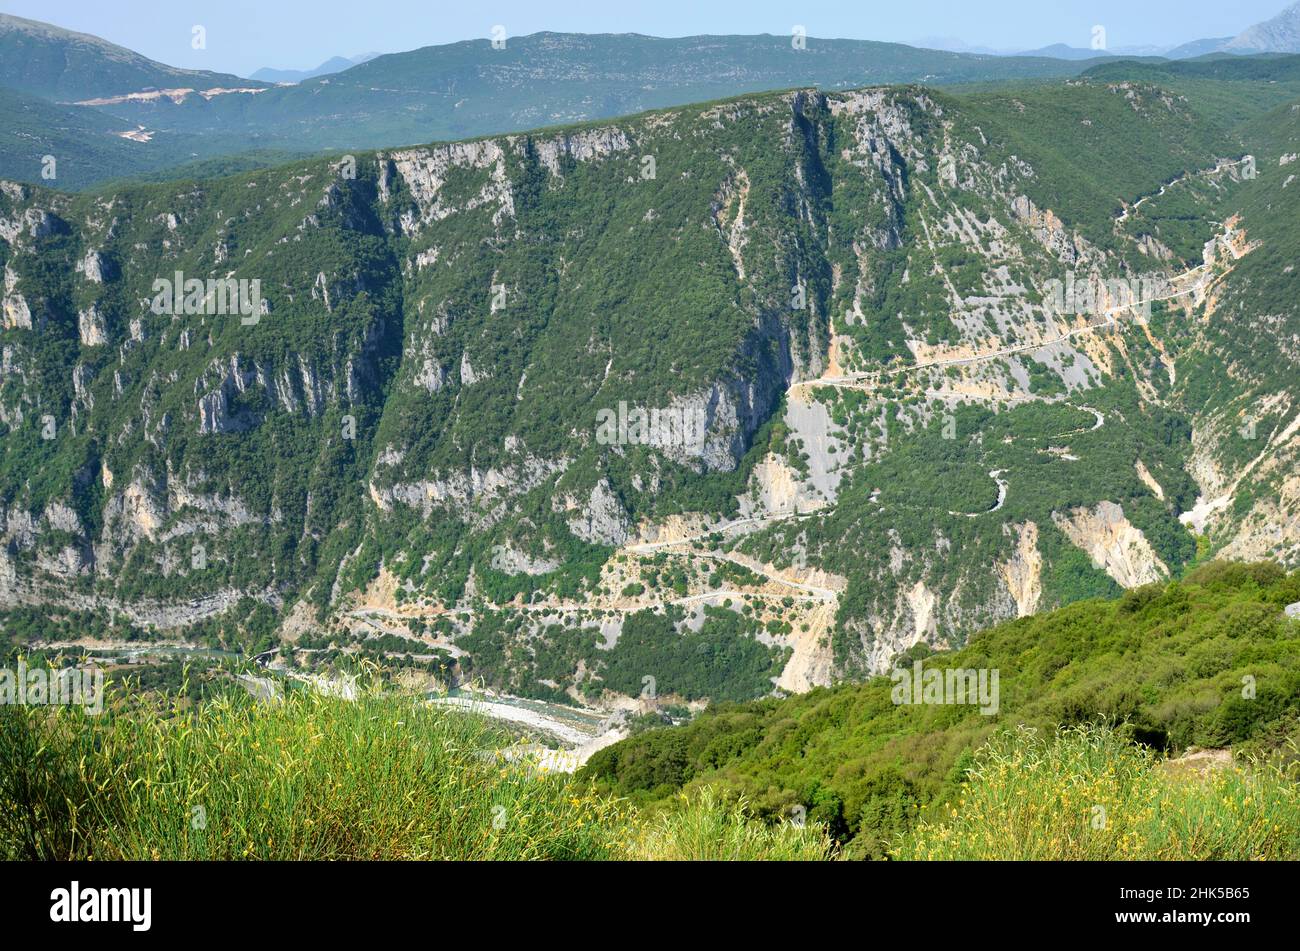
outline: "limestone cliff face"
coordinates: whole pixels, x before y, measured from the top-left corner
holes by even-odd
[[[628,538],[630,533],[629,517],[607,480],[601,480],[595,486],[586,500],[561,497],[555,500],[556,509],[569,516],[567,523],[570,531],[579,538],[589,543],[615,546],[623,544]]]
[[[642,161],[698,123],[708,138],[771,108],[765,103],[720,123],[687,114],[541,136],[511,136],[431,147],[394,150],[287,173],[265,173],[219,198],[215,187],[178,191],[133,208],[106,197],[80,209],[64,197],[5,182],[0,222],[4,250],[3,319],[7,332],[67,327],[83,351],[115,354],[111,370],[92,357],[69,369],[76,411],[70,432],[102,433],[114,450],[101,469],[120,478],[93,515],[121,534],[98,543],[83,529],[77,565],[63,552],[33,554],[30,567],[59,583],[104,556],[99,570],[116,570],[140,546],[164,580],[187,558],[177,484],[212,485],[227,508],[239,508],[244,467],[189,465],[193,448],[242,443],[268,463],[306,471],[310,456],[276,461],[264,436],[276,426],[304,426],[315,434],[305,448],[352,445],[374,455],[363,488],[377,518],[460,519],[469,531],[486,531],[513,514],[517,498],[549,487],[572,537],[593,544],[619,544],[629,532],[630,517],[608,480],[578,456],[594,443],[594,414],[614,400],[600,395],[601,378],[584,380],[585,427],[568,423],[535,446],[510,431],[489,450],[472,433],[484,406],[518,403],[516,428],[550,411],[536,406],[565,372],[563,355],[541,339],[525,339],[520,367],[498,359],[503,343],[516,337],[520,303],[536,307],[508,261],[517,242],[521,258],[537,240],[576,236],[539,232],[536,207],[548,192],[578,191],[583,173],[603,179],[642,201],[632,183],[656,180]],[[653,406],[703,423],[702,439],[688,444],[669,438],[648,443],[662,461],[699,474],[733,471],[801,361],[819,359],[814,330],[793,327],[786,313],[768,301],[749,301],[736,311],[749,323],[703,343],[711,368],[684,381],[671,372],[657,380]],[[182,281],[168,300],[188,300],[187,282],[232,278],[260,279],[265,297],[260,320],[229,320],[224,313],[158,311],[154,282]],[[364,511],[323,511],[310,491],[285,512],[272,497],[253,519],[232,518],[209,533],[215,549],[236,529],[298,524],[300,538],[318,538]],[[5,389],[0,394],[0,419],[12,427],[44,418],[45,398],[29,387],[37,361],[29,337],[4,340]],[[43,241],[57,234],[72,236],[65,253],[66,287],[39,289],[27,275]],[[738,209],[722,251],[773,238],[772,225]],[[495,242],[508,260],[471,290],[455,277]],[[403,409],[374,433],[390,378],[392,400],[433,415],[417,421]],[[405,245],[364,261],[356,251],[365,241]],[[636,399],[641,374],[623,369],[623,395]],[[719,182],[747,179],[714,154]],[[254,219],[271,223],[255,244],[241,239]],[[622,342],[592,340],[592,361]],[[662,177],[690,179],[679,158]],[[562,276],[561,295],[591,281]],[[268,345],[270,325],[294,343]],[[652,496],[658,475],[634,478]],[[659,216],[651,206],[636,217],[648,226]],[[746,293],[749,275],[737,273],[735,290]],[[198,236],[215,219],[218,240]],[[55,449],[65,421],[54,418]],[[599,267],[600,250],[584,253]],[[430,428],[443,444],[429,446]],[[531,191],[535,171],[543,193]]]
[[[1103,570],[1123,588],[1133,588],[1163,580],[1169,576],[1169,569],[1159,558],[1141,531],[1129,522],[1120,506],[1108,501],[1099,504],[1093,509],[1080,509],[1054,516],[1056,523],[1074,544],[1087,554],[1095,566]]]
[[[305,596],[338,621],[383,577],[386,608],[419,619],[515,610],[523,639],[546,640],[543,612],[611,634],[636,610],[733,602],[761,614],[763,643],[791,653],[772,688],[794,690],[879,670],[916,644],[955,645],[980,628],[1073,598],[1055,570],[1065,557],[1091,587],[1131,587],[1170,577],[1180,539],[1138,529],[1185,515],[1230,555],[1298,557],[1300,508],[1294,402],[1285,385],[1250,394],[1268,417],[1255,453],[1230,452],[1246,403],[1179,415],[1181,359],[1213,329],[1202,319],[1251,243],[1231,233],[1179,287],[1191,342],[1138,321],[1108,330],[1056,306],[1046,289],[1071,270],[1102,310],[1123,309],[1106,288],[1110,276],[1179,278],[1169,247],[1119,233],[1088,236],[1037,187],[1051,168],[998,148],[956,99],[918,88],[760,95],[573,129],[399,149],[254,173],[236,179],[78,198],[0,182],[0,424],[28,465],[0,489],[0,604],[81,604],[182,626],[257,602],[277,609]],[[156,281],[259,280],[265,305],[254,320],[187,307],[158,311]],[[631,412],[680,425],[602,433],[600,419]],[[1192,423],[1186,459],[1170,447]],[[458,619],[448,644],[473,628]]]
[[[1016,534],[1016,547],[1013,556],[998,568],[1015,604],[1017,617],[1031,616],[1037,613],[1042,603],[1042,584],[1041,577],[1043,561],[1038,545],[1038,526],[1033,522],[1027,522],[1019,526],[1004,526],[1004,534]]]

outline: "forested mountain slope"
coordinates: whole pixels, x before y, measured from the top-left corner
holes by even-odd
[[[989,623],[1168,578],[1215,548],[1295,562],[1300,536],[1290,460],[1296,445],[1294,295],[1286,296],[1287,164],[1263,148],[1251,166],[1243,133],[1190,98],[1146,83],[1093,80],[959,96],[918,87],[754,95],[583,126],[305,162],[213,181],[136,187],[79,197],[6,182],[0,200],[4,311],[0,357],[0,602],[27,610],[91,609],[122,624],[264,647],[283,637],[320,645],[397,633],[443,654],[456,673],[520,695],[598,700],[651,692],[692,702],[802,689],[880,670],[915,643],[955,646]],[[265,306],[227,309],[185,283],[229,278]]]
[[[1215,563],[1198,568],[1183,581],[1142,587],[1113,602],[1092,601],[981,631],[963,651],[933,656],[918,648],[902,660],[909,675],[917,662],[927,671],[998,670],[999,704],[991,714],[976,705],[898,703],[897,680],[878,678],[867,684],[816,690],[803,696],[713,708],[686,726],[650,730],[596,753],[582,774],[641,804],[666,803],[679,792],[712,786],[746,797],[766,816],[789,819],[795,806],[804,808],[807,821],[823,823],[857,855],[883,856],[918,819],[920,809],[946,817],[975,778],[968,773],[974,751],[996,732],[1018,724],[1051,733],[1059,726],[1113,725],[1129,739],[1175,758],[1193,746],[1262,757],[1280,753],[1294,762],[1300,709],[1299,622],[1284,618],[1283,606],[1300,598],[1300,573],[1283,574],[1276,566]]]

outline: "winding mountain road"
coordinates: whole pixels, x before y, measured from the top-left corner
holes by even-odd
[[[1213,262],[1206,262],[1173,276],[1168,282],[1171,286],[1191,279],[1197,275],[1186,288],[1168,294],[1133,301],[1108,309],[1101,319],[1070,330],[1050,340],[1019,344],[982,353],[959,357],[923,361],[893,370],[874,370],[820,377],[791,384],[786,393],[793,394],[799,390],[824,386],[841,388],[868,389],[880,384],[883,377],[910,374],[925,370],[977,364],[1023,353],[1046,349],[1084,334],[1118,328],[1118,315],[1149,304],[1178,299],[1204,290],[1209,274],[1200,274],[1213,268]],[[1228,248],[1235,258],[1239,257],[1230,241],[1236,230],[1230,227],[1215,238],[1215,242]]]
[[[633,554],[642,555],[689,546],[698,541],[716,534],[724,534],[735,527],[751,526],[755,527],[809,517],[816,512],[791,512],[776,515],[738,519],[718,525],[694,535],[670,541],[627,546],[623,551]],[[753,559],[744,558],[715,549],[702,554],[706,557],[728,561],[765,578],[771,582],[803,592],[812,600],[837,602],[839,595],[837,591],[797,581]],[[674,602],[680,604],[709,600],[730,592],[711,591],[687,597]]]
[[[1009,485],[1007,481],[1001,478],[1007,470],[994,470],[988,473],[998,486],[998,496],[995,505],[991,508],[983,512],[973,513],[961,513],[954,511],[949,512],[950,516],[974,519],[997,512],[1003,508],[1008,497]]]

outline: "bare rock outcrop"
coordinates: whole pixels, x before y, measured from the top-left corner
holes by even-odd
[[[1105,500],[1092,509],[1079,508],[1065,514],[1053,513],[1054,522],[1078,548],[1088,554],[1094,566],[1104,571],[1123,588],[1133,588],[1169,578],[1169,568],[1158,556],[1141,531],[1130,523],[1120,505]]]

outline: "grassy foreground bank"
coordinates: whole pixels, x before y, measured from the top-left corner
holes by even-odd
[[[704,786],[645,807],[601,791],[591,782],[503,757],[509,738],[476,715],[436,708],[409,697],[374,694],[351,701],[301,690],[271,704],[228,696],[195,705],[121,693],[103,717],[87,716],[77,707],[0,707],[0,859],[85,859],[816,860],[846,857],[822,824],[764,820],[745,798]],[[1295,757],[1249,764],[1217,758],[1201,766],[1165,757],[1098,723],[1043,732],[1025,726],[998,731],[974,754],[957,798],[925,808],[891,842],[887,857],[898,860],[1300,859],[1300,786],[1295,781]]]
[[[97,718],[68,707],[0,707],[0,858],[44,860],[85,859],[305,859],[590,860],[678,858],[755,859],[819,859],[831,854],[831,842],[819,828],[764,824],[746,817],[742,803],[726,804],[707,792],[683,801],[675,812],[648,819],[631,810],[626,801],[593,792],[588,784],[505,760],[499,752],[509,739],[477,716],[437,709],[410,698],[367,696],[355,702],[302,691],[269,705],[227,697],[186,709],[169,709],[154,699],[117,697],[114,709]]]

